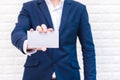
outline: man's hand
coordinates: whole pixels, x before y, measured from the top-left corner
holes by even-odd
[[[47,30],[47,26],[44,24],[40,25],[42,26],[38,26],[36,27],[36,31],[37,31],[41,33],[53,32],[54,30],[52,28],[48,28]],[[48,49],[46,47],[42,47],[40,48],[36,48],[30,49],[32,48],[27,48],[27,51],[33,50],[31,51],[35,50],[39,50],[46,51]],[[33,32],[35,30],[31,28],[30,31]]]

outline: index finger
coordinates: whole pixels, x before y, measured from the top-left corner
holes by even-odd
[[[53,32],[55,30],[52,28],[48,28],[48,30],[47,28],[48,32]]]
[[[43,32],[47,32],[47,26],[44,24],[42,24],[41,27]]]

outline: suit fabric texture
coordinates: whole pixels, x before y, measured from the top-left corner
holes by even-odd
[[[91,32],[88,16],[87,9],[86,11],[86,6],[78,2],[71,0],[65,0],[64,7],[63,5],[63,10],[61,22],[59,30],[59,48],[47,48],[47,50],[46,52],[38,51],[30,56],[27,56],[27,58],[24,67],[25,67],[24,71],[23,80],[51,80],[53,72],[55,72],[57,77],[56,76],[57,80],[80,80],[80,75],[79,71],[80,67],[79,66],[77,57],[77,53],[76,49],[78,48],[76,46],[77,36],[80,42],[83,57],[84,71],[84,80],[96,80],[96,69],[95,52],[94,45]],[[13,45],[18,48],[18,49],[24,53],[23,48],[23,44],[26,39],[27,41],[27,30],[30,30],[32,27],[35,31],[37,25],[45,24],[49,28],[54,28],[49,11],[46,4],[44,0],[37,0],[35,1],[30,1],[23,4],[23,7],[18,17],[18,22],[17,22],[15,27],[11,34],[11,38]]]

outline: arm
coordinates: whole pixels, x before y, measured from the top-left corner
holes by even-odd
[[[89,21],[88,16],[88,14],[85,6],[84,5],[82,12],[81,19],[80,20],[80,24],[78,32],[78,36],[82,47],[83,56],[84,70],[84,80],[96,80],[96,67],[95,52],[94,45],[91,32]]]
[[[11,34],[11,38],[12,44],[24,53],[23,46],[24,41],[27,40],[27,30],[31,29],[30,28],[30,24],[31,26],[30,21],[30,20],[28,12],[25,8],[25,5],[23,5],[23,7],[18,17],[18,23],[16,23],[16,25],[14,29]]]

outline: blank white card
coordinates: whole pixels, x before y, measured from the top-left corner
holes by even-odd
[[[37,31],[32,31],[34,32],[27,31],[28,43],[28,48],[39,48],[43,47],[50,48],[59,48],[59,33],[60,32],[56,31],[45,33],[41,33]]]

